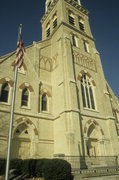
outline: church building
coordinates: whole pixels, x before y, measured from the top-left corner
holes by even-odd
[[[12,158],[19,158],[23,159],[34,158],[52,158],[56,157],[68,160],[72,164],[72,168],[80,168],[98,166],[104,165],[105,166],[115,163],[115,159],[118,159],[119,153],[119,102],[109,85],[105,79],[100,58],[100,54],[96,48],[95,40],[91,32],[89,21],[89,12],[81,5],[80,0],[46,0],[45,7],[45,13],[41,20],[42,28],[42,41],[36,42],[26,48],[23,66],[18,71],[18,75],[16,95],[14,115],[12,146]],[[13,52],[0,57],[0,158],[6,158],[7,150],[7,145],[13,87],[14,67],[16,56],[16,52]]]

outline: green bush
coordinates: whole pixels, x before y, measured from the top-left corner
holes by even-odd
[[[19,159],[11,159],[10,164],[10,169],[14,169],[18,170],[16,171],[18,175],[23,174],[29,175],[27,176],[30,177],[44,177],[45,179],[46,180],[72,180],[71,171],[71,166],[67,161],[60,159],[27,159],[23,160]],[[0,175],[6,174],[5,173],[6,162],[5,159],[0,159]]]
[[[21,169],[21,173],[28,174],[29,174],[29,167],[30,159],[24,159],[26,160],[22,160],[22,165],[20,169]]]
[[[20,173],[21,175],[21,171],[22,163],[23,161],[20,159],[11,159],[10,162],[10,169],[16,169],[17,171],[18,176]]]
[[[50,180],[48,179],[53,180],[70,180],[71,178],[71,166],[67,161],[59,159],[54,159],[50,160],[47,164],[46,163],[43,170],[44,174],[44,176],[45,180]]]
[[[35,159],[30,159],[29,162],[29,166],[28,164],[29,169],[29,173],[30,177],[36,177],[36,172],[35,174],[37,160]]]
[[[52,160],[48,159],[38,159],[36,164],[35,173],[36,177],[44,177],[44,171],[43,171],[46,164]]]
[[[0,161],[0,175],[1,175],[5,174],[6,164],[6,160],[1,158]]]
[[[27,159],[23,160],[19,159],[11,159],[10,164],[10,169],[16,169],[18,173],[17,172],[18,176],[20,174],[28,174],[30,178],[31,177],[35,177],[35,175],[36,161],[38,160],[34,159]]]

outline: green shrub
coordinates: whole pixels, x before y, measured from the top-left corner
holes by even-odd
[[[1,175],[5,174],[6,164],[6,160],[1,158],[0,161],[0,175]]]
[[[73,179],[71,175],[71,166],[67,161],[60,159],[27,159],[23,160],[19,159],[11,159],[10,164],[10,169],[16,169],[18,175],[21,174],[25,174],[29,176],[27,177],[44,177],[45,179],[46,180],[71,180]],[[5,173],[6,162],[5,159],[0,159],[0,175],[6,174]]]
[[[44,171],[43,170],[46,164],[52,160],[48,159],[38,159],[36,164],[35,173],[36,177],[44,177]]]
[[[18,175],[21,174],[21,170],[22,164],[23,161],[20,159],[11,159],[10,162],[10,169],[16,169],[18,173],[17,172]]]
[[[30,158],[28,167],[29,169],[29,173],[30,177],[36,177],[36,172],[35,174],[37,160],[35,159],[31,159]]]
[[[67,161],[59,159],[54,159],[50,160],[47,164],[46,163],[43,170],[44,174],[44,176],[45,180],[50,180],[48,179],[53,180],[70,180],[71,178],[71,166]]]
[[[21,169],[21,173],[28,174],[29,174],[29,165],[30,159],[24,159],[26,160],[22,160],[22,165],[20,169]]]

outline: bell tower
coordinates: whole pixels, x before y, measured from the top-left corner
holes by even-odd
[[[96,155],[105,156],[109,154],[108,150],[109,148],[104,147],[106,139],[104,137],[108,138],[113,135],[110,132],[105,135],[104,132],[110,127],[111,123],[110,119],[113,115],[111,107],[110,100],[103,92],[107,92],[107,88],[105,79],[102,67],[99,53],[96,48],[95,44],[95,40],[91,32],[89,21],[89,14],[88,10],[81,5],[80,0],[46,0],[45,14],[41,20],[42,28],[42,39],[46,46],[47,44],[47,50],[46,52],[50,58],[57,56],[57,61],[58,63],[56,67],[51,73],[52,92],[53,96],[52,107],[53,116],[57,117],[54,123],[54,154],[64,154],[70,156],[87,156],[91,154],[96,148]],[[95,135],[98,131],[102,132],[100,138],[95,140]],[[112,149],[111,144],[109,149]],[[104,121],[105,118],[108,121]],[[115,142],[110,142],[113,144]]]
[[[73,1],[65,0],[46,0],[45,7],[45,14],[41,20],[42,28],[42,39],[44,40],[48,38],[52,34],[55,32],[56,26],[60,27],[64,23],[68,25],[70,24],[71,25],[78,30],[79,30],[79,25],[82,30],[84,29],[84,19],[86,18],[81,17],[82,12],[84,15],[82,16],[85,16],[85,13],[89,13],[85,10],[87,9],[82,8],[81,5],[80,0],[71,0]],[[73,10],[73,9],[75,9],[76,7],[77,11],[76,13],[79,14],[79,19],[75,18],[75,14]],[[79,24],[80,21],[80,26]],[[80,14],[79,12],[80,10]]]

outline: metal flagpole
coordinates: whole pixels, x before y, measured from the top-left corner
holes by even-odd
[[[14,112],[15,100],[16,90],[17,80],[18,70],[18,66],[15,67],[14,78],[13,93],[12,97],[11,112],[10,119],[9,128],[9,132],[8,143],[7,156],[6,167],[5,180],[9,180],[9,172],[10,160],[11,150],[12,136],[13,123],[14,117]],[[18,39],[19,39],[22,29],[22,25],[21,24],[19,28]]]

